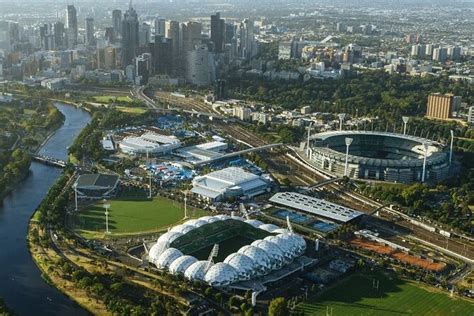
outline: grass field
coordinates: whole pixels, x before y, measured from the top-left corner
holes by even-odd
[[[326,315],[327,312],[332,315],[428,315],[432,316],[443,315],[457,315],[470,316],[474,315],[474,303],[461,299],[452,298],[436,289],[426,289],[417,284],[397,279],[393,279],[384,275],[378,274],[374,276],[360,275],[351,276],[334,287],[329,289],[320,296],[314,298],[314,302],[301,304],[297,307],[299,311],[303,311],[307,315]],[[379,290],[373,287],[374,278],[379,280]]]
[[[134,107],[120,106],[116,106],[116,109],[120,111],[125,113],[138,114],[142,114],[146,112],[147,110],[147,108],[139,107]]]
[[[129,234],[158,231],[176,223],[182,220],[184,216],[184,208],[182,203],[159,197],[149,201],[111,200],[109,202],[111,206],[109,210],[109,229],[112,235]],[[87,238],[98,238],[103,237],[105,228],[105,220],[104,209],[101,204],[97,204],[84,211],[76,213],[73,219],[74,229]],[[188,216],[193,217],[198,217],[207,215],[206,211],[188,208]]]
[[[222,262],[229,255],[233,253],[238,251],[243,246],[251,244],[255,240],[241,236],[234,236],[230,238],[219,243],[219,251],[217,256],[214,260],[214,262]],[[212,244],[205,248],[199,250],[189,254],[200,260],[207,260],[210,253],[214,245]]]
[[[93,98],[95,102],[104,103],[111,103],[115,101],[116,100],[118,101],[116,102],[131,103],[133,100],[128,96],[94,96]]]

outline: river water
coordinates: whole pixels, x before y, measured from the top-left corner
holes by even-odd
[[[78,305],[53,287],[47,284],[41,277],[41,273],[32,260],[27,247],[26,237],[29,218],[42,200],[50,187],[57,179],[60,174],[60,169],[44,165],[33,161],[28,178],[19,184],[12,194],[6,197],[0,207],[0,297],[4,298],[7,305],[20,315],[86,315],[87,313]],[[40,153],[52,157],[65,160],[67,156],[67,147],[71,145],[74,139],[90,120],[90,115],[86,112],[64,104],[57,104],[58,109],[65,115],[65,123],[41,148]]]

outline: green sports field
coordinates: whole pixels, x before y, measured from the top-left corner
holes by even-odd
[[[109,210],[109,229],[112,235],[129,234],[157,231],[179,222],[184,218],[184,208],[183,204],[175,201],[159,197],[149,201],[111,200],[109,202],[111,206]],[[100,203],[82,211],[80,211],[74,215],[73,222],[74,229],[85,237],[92,238],[99,238],[104,236],[105,226],[105,220],[104,209]],[[188,208],[188,217],[199,217],[208,214],[204,211],[196,209]]]
[[[408,282],[398,279],[393,279],[385,275],[379,274],[374,276],[358,275],[351,276],[334,287],[329,289],[320,296],[314,298],[312,303],[306,303],[298,305],[298,310],[303,312],[307,315],[339,315],[343,316],[350,315],[426,315],[432,316],[443,315],[457,315],[470,316],[474,315],[474,303],[462,299],[450,298],[449,295],[436,289],[427,289],[415,283]],[[374,279],[379,280],[379,289],[374,288]]]
[[[94,96],[93,98],[95,102],[104,103],[111,103],[115,101],[125,103],[130,103],[134,100],[127,96],[111,96],[104,95],[106,96]]]

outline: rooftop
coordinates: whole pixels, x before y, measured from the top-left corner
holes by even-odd
[[[280,192],[271,197],[269,201],[282,205],[298,210],[321,216],[327,218],[346,223],[362,215],[363,213],[354,210],[343,206],[320,199],[293,192]]]

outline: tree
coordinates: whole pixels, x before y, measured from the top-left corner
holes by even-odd
[[[279,297],[274,299],[270,302],[269,309],[269,315],[272,316],[284,316],[288,315],[288,311],[287,304],[286,300],[282,297]]]

